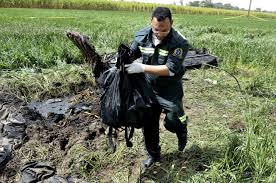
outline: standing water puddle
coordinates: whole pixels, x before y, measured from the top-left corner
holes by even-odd
[[[65,114],[67,110],[68,110],[71,103],[70,104],[69,99],[67,96],[66,98],[62,98],[50,99],[46,101],[39,102],[35,101],[36,102],[31,102],[29,106],[30,108],[35,110],[40,113],[43,117],[47,118],[47,117],[49,113],[60,114]]]

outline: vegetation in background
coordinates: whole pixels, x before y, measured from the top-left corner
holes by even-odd
[[[4,0],[0,0],[0,7],[11,8],[43,8],[66,9],[78,9],[101,10],[105,10],[128,11],[142,11],[151,12],[158,4],[150,3],[128,2],[121,2],[109,0],[10,0],[12,1]],[[189,14],[200,14],[221,15],[236,16],[245,14],[245,11],[231,10],[208,8],[185,6],[168,5],[174,13]],[[251,14],[256,16],[266,18],[264,17],[269,17],[276,18],[276,14],[272,13],[255,12]]]
[[[140,173],[139,164],[144,157],[141,131],[137,131],[135,135],[134,148],[128,149],[122,141],[114,155],[106,150],[103,142],[101,150],[93,152],[79,144],[75,145],[65,156],[71,156],[72,161],[70,171],[91,182],[108,178],[109,182],[134,182],[140,181],[174,182],[276,182],[276,176],[276,135],[276,101],[275,97],[276,87],[276,44],[275,19],[268,19],[264,21],[242,17],[237,19],[224,19],[224,16],[179,14],[174,14],[174,27],[185,35],[193,47],[199,48],[206,47],[210,53],[219,56],[222,60],[219,69],[204,69],[188,71],[185,76],[185,110],[191,120],[189,127],[189,141],[185,154],[177,154],[176,149],[177,144],[175,135],[161,128],[162,163],[155,165],[145,173]],[[57,96],[71,94],[73,90],[76,94],[83,87],[93,86],[93,82],[90,77],[91,71],[84,61],[78,50],[65,35],[66,30],[75,30],[90,36],[92,43],[101,54],[114,52],[120,43],[130,43],[135,32],[149,23],[150,14],[143,12],[111,11],[19,9],[0,9],[0,87],[10,89],[29,99],[43,98],[44,92],[51,96]],[[36,144],[33,153],[40,159],[47,160],[47,157],[52,157],[49,147],[45,145],[28,142],[31,147]],[[235,75],[239,81],[243,92],[238,91],[236,80],[221,69]],[[23,155],[28,159],[34,160],[30,153]]]
[[[191,1],[187,3],[188,6],[201,7],[217,8],[222,9],[228,9],[241,10],[245,10],[247,9],[241,8],[237,7],[239,6],[234,6],[229,3],[224,4],[220,2],[215,3],[210,0],[205,0],[201,1]],[[261,10],[261,8],[256,8],[255,12],[256,11],[261,12],[259,11],[266,12],[276,13],[276,10],[275,12],[271,11]],[[184,5],[183,4],[183,0],[180,0],[180,4]]]

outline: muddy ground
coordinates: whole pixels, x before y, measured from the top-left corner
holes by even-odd
[[[100,106],[100,93],[94,88],[90,88],[80,92],[76,95],[63,98],[46,98],[42,101],[27,102],[22,100],[17,96],[9,92],[0,91],[0,146],[7,142],[11,143],[11,158],[6,165],[0,171],[0,182],[6,183],[19,182],[22,176],[22,167],[27,163],[31,162],[46,163],[55,169],[55,175],[70,178],[71,182],[87,182],[83,179],[89,180],[89,182],[128,182],[126,173],[133,180],[129,182],[139,182],[136,177],[143,177],[147,180],[167,180],[167,182],[172,182],[174,174],[168,175],[167,170],[171,170],[173,164],[178,169],[182,171],[185,176],[182,180],[189,180],[189,173],[206,172],[214,160],[219,158],[221,149],[216,147],[201,147],[190,140],[189,145],[185,153],[180,155],[175,152],[176,146],[167,146],[164,143],[177,144],[175,141],[175,135],[165,131],[163,126],[160,127],[161,134],[161,139],[167,139],[167,141],[163,141],[163,158],[161,164],[158,164],[148,171],[148,174],[141,175],[139,171],[141,159],[143,161],[143,145],[141,131],[135,135],[134,148],[127,149],[127,153],[122,149],[117,149],[117,154],[106,156],[109,148],[106,143],[105,126],[104,127],[99,116]],[[232,108],[225,106],[225,98],[214,98],[215,94],[209,95],[209,91],[221,92],[220,88],[214,88],[217,86],[204,81],[204,77],[201,73],[197,75],[188,75],[188,78],[195,78],[202,77],[198,79],[186,79],[186,82],[189,87],[186,92],[185,110],[194,122],[190,127],[191,135],[203,135],[202,137],[196,136],[196,139],[206,140],[208,133],[208,124],[204,119],[209,109],[208,104],[213,104],[212,102],[223,102],[218,104],[214,103],[214,115],[208,117],[215,121],[219,119],[223,116],[228,119],[223,125],[225,126],[224,130],[230,129],[234,133],[242,133],[246,127],[244,122],[238,117],[234,118],[225,116],[237,113]],[[17,123],[15,126],[20,127],[15,136],[6,132],[11,128],[5,128],[8,122]],[[115,173],[120,178],[119,181],[110,180]],[[269,117],[275,119],[275,111],[274,109]],[[235,101],[232,99],[227,102],[234,105]],[[205,93],[206,87],[212,87]],[[4,113],[4,109],[8,110],[8,115]],[[204,94],[211,98],[203,98]],[[161,115],[161,121],[165,117]],[[204,130],[199,133],[196,132],[199,130]],[[114,162],[110,162],[111,159],[114,158]],[[118,173],[122,172],[121,178]],[[194,71],[195,74],[200,71]],[[197,94],[193,91],[199,91]],[[116,171],[114,167],[118,168]],[[19,120],[13,120],[15,118]]]
[[[7,137],[7,133],[1,129],[1,139],[10,138],[11,153],[12,155],[6,166],[2,168],[0,175],[0,182],[6,183],[19,181],[21,176],[21,168],[28,162],[41,160],[41,162],[48,160],[49,166],[56,168],[56,175],[69,176],[76,182],[82,182],[78,177],[77,173],[72,175],[70,173],[72,163],[72,159],[67,159],[66,156],[71,147],[76,143],[81,144],[92,151],[98,149],[101,141],[105,140],[105,127],[101,122],[99,115],[100,104],[99,102],[100,96],[97,92],[88,89],[77,95],[61,99],[50,99],[37,103],[28,103],[23,101],[13,94],[5,92],[0,92],[0,106],[8,106],[8,115],[19,114],[25,120],[24,125],[25,133],[23,132],[22,138],[16,138],[21,142],[16,144],[12,137]],[[44,146],[49,148],[47,153],[42,151]],[[39,145],[42,152],[37,151]],[[50,111],[48,107],[52,108]]]

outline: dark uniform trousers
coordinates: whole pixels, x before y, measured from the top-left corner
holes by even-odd
[[[147,119],[145,121],[144,127],[143,129],[145,146],[148,154],[154,157],[155,158],[159,158],[160,156],[160,151],[161,149],[159,145],[159,124],[160,116],[162,111],[164,112],[166,116],[164,120],[164,125],[167,130],[174,133],[179,134],[183,134],[187,137],[187,127],[186,118],[185,116],[185,120],[180,120],[185,114],[183,108],[182,98],[176,100],[172,102],[160,97],[156,96],[157,102],[154,103],[151,107],[151,113]]]

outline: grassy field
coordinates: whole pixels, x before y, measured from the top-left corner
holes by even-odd
[[[174,26],[187,37],[191,45],[197,48],[206,47],[210,53],[218,56],[223,59],[218,69],[201,69],[187,72],[185,84],[185,109],[191,120],[189,127],[189,141],[186,153],[180,155],[176,153],[175,136],[167,131],[161,126],[161,144],[163,156],[161,163],[154,166],[147,172],[139,175],[139,162],[144,158],[143,145],[141,141],[141,131],[137,132],[135,136],[134,148],[130,149],[126,148],[123,142],[116,153],[107,155],[104,148],[98,152],[92,152],[82,147],[76,146],[69,155],[77,157],[82,153],[86,162],[91,163],[96,170],[86,170],[84,166],[79,170],[75,170],[85,179],[91,182],[96,179],[101,180],[110,180],[110,182],[136,182],[140,176],[143,182],[269,182],[276,182],[276,141],[275,137],[276,129],[276,82],[276,19],[265,19],[266,21],[243,17],[232,19],[224,19],[230,17],[207,15],[174,14]],[[134,32],[149,24],[150,14],[143,12],[113,11],[34,9],[0,9],[0,82],[1,88],[10,90],[24,96],[26,100],[39,99],[47,93],[53,96],[71,94],[72,84],[74,92],[78,92],[81,77],[89,77],[91,73],[89,68],[83,64],[83,59],[78,50],[66,37],[65,33],[68,29],[78,31],[91,37],[91,41],[101,54],[114,52],[120,43],[131,43]],[[244,92],[240,92],[234,79],[222,69],[236,76]],[[57,91],[52,86],[54,82],[64,83],[62,91]],[[96,157],[98,162],[89,162]],[[217,81],[216,85],[209,81]]]

